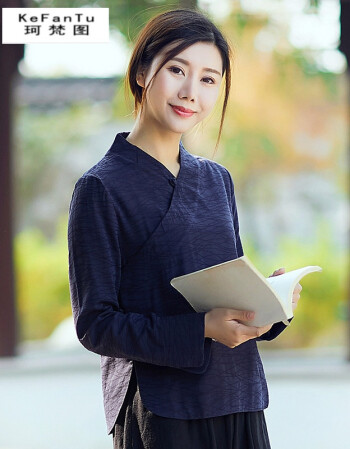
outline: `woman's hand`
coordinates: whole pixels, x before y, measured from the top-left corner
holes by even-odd
[[[296,308],[299,300],[300,298],[300,293],[302,289],[302,286],[298,283],[294,289],[293,292],[292,301],[292,305],[293,313]],[[270,277],[276,276],[285,273],[285,268],[279,268],[279,269],[274,271],[274,272]]]
[[[212,338],[229,347],[233,348],[251,339],[259,337],[267,332],[272,328],[273,324],[259,327],[243,325],[240,321],[249,321],[254,319],[254,312],[245,311],[225,308],[215,308],[205,314],[205,337]],[[303,287],[298,283],[293,292],[292,302],[293,310],[294,311],[300,298],[300,293]],[[277,276],[285,273],[285,268],[279,268],[269,277]]]
[[[254,319],[254,312],[244,311],[234,309],[222,308],[214,308],[205,314],[205,337],[212,338],[229,347],[229,348],[233,348],[245,342],[250,339],[256,338],[267,332],[271,327],[270,325],[261,327],[249,326],[243,324],[239,321],[248,321]]]

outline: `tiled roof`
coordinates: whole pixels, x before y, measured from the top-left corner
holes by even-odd
[[[93,102],[110,101],[114,95],[115,90],[121,78],[114,77],[109,78],[30,78],[19,76],[16,80],[14,92],[16,104],[22,106],[51,108],[52,107],[62,107],[75,102],[80,101],[89,100]]]

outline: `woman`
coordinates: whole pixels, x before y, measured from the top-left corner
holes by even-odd
[[[190,9],[178,9],[159,14],[148,22],[138,37],[127,71],[127,80],[135,100],[135,123],[131,131],[118,133],[112,145],[103,158],[77,181],[72,198],[68,225],[69,269],[72,306],[78,339],[87,349],[101,355],[102,382],[108,433],[113,433],[114,448],[139,448],[264,449],[270,447],[264,415],[268,402],[267,385],[256,341],[273,339],[287,327],[282,323],[261,327],[245,326],[239,321],[253,318],[249,311],[217,308],[205,313],[196,313],[183,297],[170,284],[171,278],[243,256],[232,178],[227,169],[214,161],[190,154],[182,145],[181,136],[209,115],[218,99],[221,84],[225,79],[225,96],[219,132],[220,136],[230,88],[231,51],[223,35],[204,14]],[[301,288],[298,284],[293,299],[295,308]],[[274,275],[281,274],[285,269],[275,270]]]

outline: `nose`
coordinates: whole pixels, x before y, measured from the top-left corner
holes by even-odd
[[[196,89],[194,77],[187,77],[184,81],[179,91],[178,97],[182,99],[186,98],[190,101],[194,101],[196,97]]]

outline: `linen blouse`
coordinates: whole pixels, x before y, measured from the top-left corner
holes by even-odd
[[[269,403],[267,384],[256,341],[261,340],[272,340],[287,327],[282,322],[274,324],[270,331],[259,337],[232,348],[204,336],[204,313],[196,313],[182,295],[169,284],[172,278],[243,256],[233,182],[230,173],[223,165],[206,158],[188,153],[181,140],[179,146],[180,169],[177,178],[157,159],[126,140],[129,132],[120,132],[103,158],[76,181],[70,205],[68,224],[69,278],[72,309],[77,336],[84,348],[101,355],[102,386],[107,429],[111,434],[126,393],[134,364],[142,400],[149,410],[158,415],[171,418],[191,419],[213,417],[237,412],[263,410]]]

